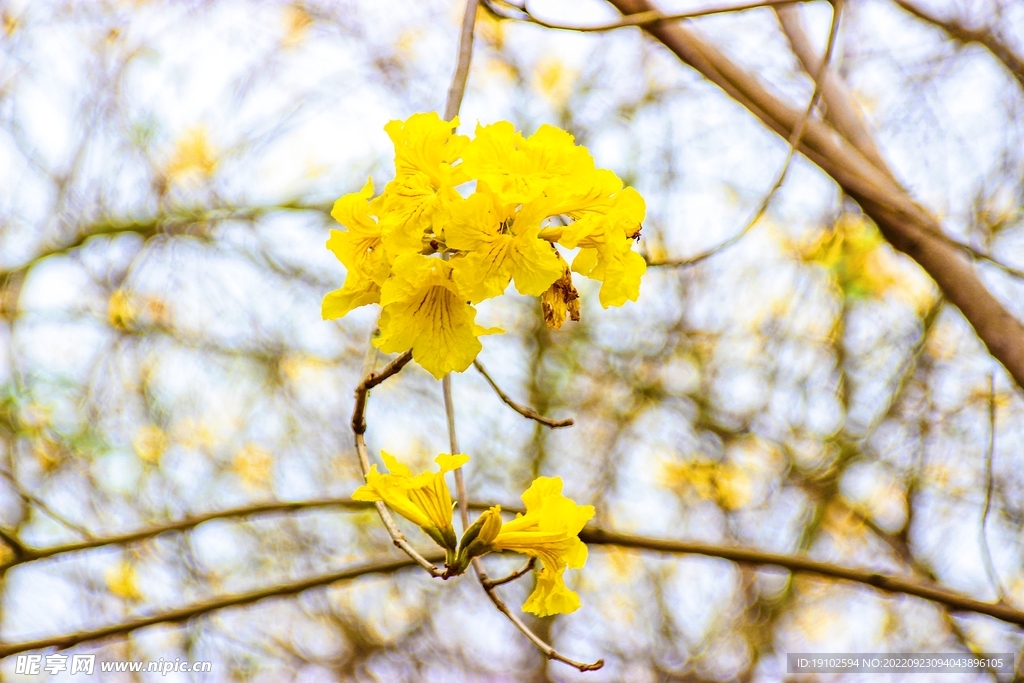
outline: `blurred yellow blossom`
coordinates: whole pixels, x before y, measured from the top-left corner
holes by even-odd
[[[266,488],[270,483],[274,462],[272,454],[265,449],[251,442],[238,451],[232,461],[232,468],[239,477],[246,488],[253,489]]]
[[[858,214],[844,214],[836,222],[831,230],[822,233],[799,249],[801,259],[805,262],[819,265],[828,270],[845,297],[853,300],[883,297],[891,293],[913,305],[919,312],[925,311],[936,297],[935,286],[918,266],[904,260],[888,245],[873,222],[865,216]]]
[[[281,42],[284,48],[294,48],[300,45],[306,38],[309,28],[313,24],[313,19],[309,12],[299,4],[285,6],[283,15],[284,35]]]
[[[106,571],[105,578],[108,589],[113,595],[129,601],[140,601],[144,597],[138,586],[136,569],[134,565],[126,561],[122,561]]]
[[[169,180],[176,182],[205,179],[212,175],[217,165],[217,153],[211,143],[206,128],[202,125],[186,129],[177,140],[165,168],[165,173]]]
[[[161,428],[153,424],[148,424],[138,430],[132,440],[133,447],[141,460],[153,464],[159,464],[161,459],[169,444],[168,436]]]
[[[565,107],[572,92],[573,87],[579,75],[576,71],[567,67],[564,62],[556,57],[549,56],[539,60],[535,65],[533,83],[538,92],[547,99],[552,106],[559,107]]]
[[[122,289],[117,289],[111,295],[108,302],[108,319],[111,326],[118,330],[126,331],[131,329],[138,315],[138,306],[134,303],[130,294]]]
[[[741,508],[750,502],[753,492],[753,482],[749,474],[742,468],[732,463],[715,461],[700,457],[682,462],[669,462],[664,464],[663,473],[665,484],[689,495],[695,495],[702,499],[714,501],[726,509],[731,510]]]

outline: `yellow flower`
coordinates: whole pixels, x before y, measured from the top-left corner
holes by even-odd
[[[544,212],[550,215],[565,214],[572,221],[568,225],[549,227],[541,231],[542,238],[555,240],[567,249],[581,248],[572,265],[573,271],[602,282],[599,298],[603,308],[623,305],[627,300],[636,301],[639,295],[640,280],[646,269],[646,263],[640,255],[632,250],[633,241],[639,234],[646,210],[644,199],[632,188],[623,188],[621,180],[610,171],[598,170],[571,181],[563,182],[548,191]]]
[[[539,197],[549,187],[564,178],[586,173],[594,169],[594,161],[585,147],[575,145],[573,135],[550,125],[543,125],[530,138],[524,138],[511,123],[503,121],[487,126],[477,126],[475,139],[465,148],[460,169],[469,177],[485,182],[498,196],[503,203],[523,204]]]
[[[197,126],[186,130],[179,138],[165,168],[165,174],[172,181],[177,181],[203,179],[212,175],[218,163],[218,155],[210,141],[206,128],[202,126]]]
[[[373,182],[369,179],[361,191],[344,196],[337,200],[331,212],[332,217],[346,227],[347,231],[331,230],[327,246],[348,270],[343,287],[327,294],[324,298],[322,306],[322,316],[325,320],[342,317],[354,308],[379,301],[381,286],[389,274],[389,264],[382,245],[381,227],[373,215],[379,209],[380,199],[368,201],[373,194]]]
[[[413,115],[405,121],[393,120],[384,127],[395,147],[396,178],[385,187],[384,197],[383,238],[389,253],[396,254],[420,251],[423,246],[424,236],[432,231],[435,236],[440,237],[452,203],[461,202],[461,196],[453,188],[467,180],[460,170],[453,167],[468,142],[468,137],[453,133],[459,122],[457,117],[446,123],[435,113]]]
[[[400,353],[411,349],[414,360],[438,379],[453,371],[465,371],[483,347],[477,337],[484,334],[501,333],[497,328],[483,328],[475,324],[476,310],[467,301],[468,297],[453,277],[453,266],[451,262],[416,254],[405,254],[395,259],[392,276],[383,284],[380,302],[383,308],[379,323],[380,335],[373,343],[385,353]]]
[[[141,600],[145,597],[139,588],[137,580],[137,573],[134,565],[126,561],[123,561],[105,571],[105,577],[108,590],[114,595],[126,600],[136,602]]]
[[[553,246],[539,237],[541,217],[526,210],[518,211],[516,204],[502,204],[498,196],[481,184],[477,192],[460,205],[453,206],[450,219],[444,231],[447,248],[467,252],[460,260],[455,275],[467,292],[471,302],[475,303],[502,294],[513,278],[517,290],[524,295],[539,296],[563,273],[562,261]]]
[[[587,560],[587,548],[578,538],[579,533],[595,513],[592,505],[581,506],[561,494],[563,483],[560,478],[538,477],[521,497],[527,509],[525,515],[519,514],[513,521],[501,523],[500,506],[495,506],[484,512],[464,535],[460,545],[458,566],[464,568],[472,558],[493,551],[512,550],[540,559],[542,568],[538,571],[536,587],[523,606],[523,610],[541,616],[574,612],[580,605],[579,596],[565,585],[563,574],[567,568],[581,569]]]
[[[440,467],[440,472],[425,472],[415,476],[410,469],[383,450],[381,456],[390,473],[382,475],[374,464],[366,477],[366,484],[356,489],[352,496],[355,501],[382,501],[397,513],[419,526],[438,544],[452,553],[458,548],[452,522],[453,503],[445,478],[445,473],[457,469],[469,461],[469,456],[441,454],[434,460]]]

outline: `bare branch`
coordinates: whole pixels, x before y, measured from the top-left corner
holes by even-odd
[[[363,478],[367,476],[371,468],[364,436],[367,428],[365,417],[366,404],[368,400],[369,390],[396,374],[412,359],[412,351],[407,351],[393,360],[379,372],[369,372],[355,389],[355,403],[351,424],[354,434],[355,447]],[[440,578],[444,575],[435,565],[413,548],[399,528],[386,505],[381,501],[376,501],[374,505],[395,546],[402,550],[433,577]],[[368,358],[376,356],[376,350],[371,341],[368,350]],[[371,334],[371,338],[376,332],[376,328]]]
[[[986,488],[980,530],[980,539],[982,550],[982,557],[986,572],[1001,602],[1005,600],[1005,593],[992,559],[987,537],[987,524],[991,506],[994,485],[993,476],[993,462],[995,447],[996,419],[996,404],[994,380],[994,375],[990,373],[988,379],[988,419],[989,435],[985,463]]]
[[[525,565],[519,569],[500,579],[487,579],[484,583],[484,588],[489,589],[515,581],[531,571],[534,567],[536,563],[536,558],[532,556]]]
[[[781,169],[771,187],[762,200],[753,215],[739,232],[717,245],[697,255],[681,260],[647,260],[647,266],[686,267],[698,264],[734,244],[744,237],[764,215],[771,201],[784,182],[790,168],[792,160],[801,141],[805,127],[817,104],[822,92],[822,85],[828,72],[835,46],[841,13],[841,0],[835,0],[833,6],[832,20],[825,54],[815,71],[813,92],[807,106],[788,139],[788,148],[787,155]]]
[[[86,539],[90,539],[94,537],[87,529],[73,522],[51,508],[46,502],[26,491],[10,472],[4,470],[0,470],[0,475],[7,479],[9,483],[16,493],[23,501],[32,505],[51,518],[63,526],[73,531]]]
[[[557,428],[566,427],[574,425],[574,420],[571,418],[560,420],[556,420],[542,416],[534,410],[513,401],[496,383],[478,360],[474,360],[474,366],[487,381],[498,396],[502,401],[516,412],[526,418],[534,420],[552,429]]]
[[[358,435],[365,434],[366,428],[365,411],[370,389],[382,383],[392,376],[396,374],[413,359],[411,351],[407,351],[394,359],[379,372],[369,372],[355,390],[355,405],[351,422],[352,429]]]
[[[451,121],[459,112],[463,98],[468,77],[472,55],[475,23],[479,0],[467,0],[460,34],[457,63],[448,92],[446,100],[444,117],[446,121]]]
[[[875,572],[819,562],[798,556],[769,553],[730,546],[640,537],[595,527],[586,527],[579,536],[583,542],[598,545],[608,545],[679,554],[697,554],[724,559],[743,564],[779,566],[794,572],[810,573],[865,584],[890,592],[905,593],[943,604],[957,610],[981,613],[1012,623],[1024,625],[1024,612],[1005,606],[982,602],[939,587],[881,575]],[[371,508],[372,504],[343,499],[323,499],[302,502],[272,503],[236,508],[194,517],[130,533],[44,549],[25,548],[26,555],[24,559],[0,565],[0,572],[16,565],[61,554],[140,541],[170,532],[184,531],[210,520],[285,513],[322,507],[328,507],[351,511],[363,511]],[[470,502],[459,507],[465,509],[484,510],[494,506],[492,502]],[[515,506],[503,506],[504,511],[516,512]],[[493,580],[493,585],[500,585],[505,579]]]
[[[876,223],[887,240],[897,249],[907,254],[923,267],[936,282],[948,300],[960,309],[994,358],[1001,362],[1019,387],[1024,387],[1024,327],[989,291],[980,280],[971,263],[962,256],[960,249],[950,244],[936,218],[914,201],[904,189],[825,123],[811,119],[807,123],[799,151],[833,178],[848,195],[855,200]],[[800,113],[769,90],[756,78],[741,68],[691,30],[681,24],[659,24],[646,29],[685,62],[700,72],[777,133],[788,138],[800,120]],[[647,0],[608,0],[626,15],[652,10]]]
[[[963,44],[974,43],[980,44],[999,60],[1020,84],[1024,88],[1024,58],[1019,55],[991,28],[970,28],[957,19],[944,19],[930,12],[909,0],[892,0],[901,8],[919,19],[940,29],[952,39]]]
[[[846,580],[871,586],[887,592],[907,594],[945,605],[955,611],[970,612],[988,615],[1006,622],[1024,626],[1024,612],[1004,604],[987,603],[937,586],[918,583],[907,579],[885,575],[874,571],[853,568],[817,561],[801,556],[785,555],[742,548],[714,545],[696,542],[665,540],[636,536],[586,527],[580,534],[580,539],[588,544],[609,545],[678,554],[695,554],[726,559],[737,563],[758,566],[778,566],[793,572]]]
[[[484,6],[491,12],[501,18],[518,20],[535,24],[546,28],[579,32],[600,32],[629,27],[644,27],[665,22],[679,21],[727,13],[738,12],[754,9],[782,6],[811,1],[813,0],[765,0],[737,5],[721,6],[681,13],[665,14],[658,10],[651,10],[630,15],[620,21],[596,26],[579,26],[559,24],[540,19],[530,11],[526,5],[519,6],[498,0],[484,0]],[[501,5],[512,8],[514,13],[503,12]]]
[[[255,603],[269,598],[294,595],[315,588],[371,574],[389,574],[414,565],[411,559],[391,559],[368,562],[348,569],[303,580],[245,593],[223,597],[93,630],[0,646],[0,658],[23,652],[48,648],[65,649],[84,642],[126,635],[134,631],[151,625],[182,623],[218,610]],[[443,560],[443,555],[431,556],[434,562]]]

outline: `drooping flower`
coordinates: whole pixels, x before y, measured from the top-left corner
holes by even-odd
[[[638,237],[646,210],[644,199],[632,188],[623,188],[621,180],[612,172],[600,169],[573,181],[560,183],[547,192],[545,212],[551,215],[564,214],[571,220],[567,225],[547,227],[540,235],[570,249],[581,248],[572,265],[572,271],[602,282],[599,298],[603,308],[623,305],[627,300],[636,301],[639,295],[640,280],[647,267],[642,256],[632,250],[633,240]]]
[[[362,190],[342,197],[336,201],[331,213],[332,217],[345,227],[347,231],[331,230],[327,246],[348,270],[343,287],[325,295],[322,306],[322,318],[327,319],[340,318],[358,306],[379,302],[380,286],[388,276],[390,269],[382,244],[381,227],[374,215],[380,208],[380,198],[370,201],[374,190],[372,180],[368,179]]]
[[[501,521],[499,505],[486,510],[463,536],[459,547],[458,566],[465,567],[472,558],[493,551],[509,550],[522,553],[541,560],[536,587],[523,606],[523,610],[542,616],[574,612],[580,605],[579,596],[565,585],[563,576],[566,568],[581,569],[587,560],[587,548],[577,536],[594,513],[593,505],[580,506],[562,494],[563,483],[560,477],[538,477],[522,496],[527,512],[506,523]]]
[[[467,301],[468,297],[453,276],[453,262],[416,254],[406,254],[396,258],[392,267],[392,276],[382,285],[380,301],[382,312],[379,323],[381,334],[373,343],[385,353],[400,353],[411,349],[414,360],[440,380],[448,372],[466,370],[482,347],[477,337],[485,334],[500,333],[501,329],[481,327],[475,324],[476,311]]]
[[[450,560],[458,546],[452,522],[453,514],[453,503],[445,478],[445,473],[455,470],[469,461],[469,456],[462,454],[440,454],[434,461],[441,467],[439,472],[425,472],[414,476],[411,470],[388,453],[381,450],[381,456],[390,473],[381,474],[374,463],[366,477],[366,483],[355,490],[351,497],[355,500],[373,502],[382,501],[395,512],[421,527],[432,539],[447,550]]]
[[[476,192],[460,205],[453,207],[445,232],[445,240],[448,248],[466,252],[460,259],[460,265],[456,274],[466,289],[471,301],[475,303],[502,294],[512,279],[521,294],[539,296],[562,274],[561,260],[552,245],[539,237],[541,217],[518,209],[517,204],[503,204],[498,195],[490,192],[482,182]]]

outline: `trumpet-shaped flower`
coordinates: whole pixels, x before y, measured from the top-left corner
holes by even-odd
[[[414,476],[411,469],[386,452],[382,451],[381,456],[390,473],[381,474],[374,463],[366,477],[366,483],[355,490],[352,496],[354,500],[371,502],[382,501],[397,513],[419,526],[438,544],[454,554],[457,544],[452,521],[453,503],[445,478],[445,473],[457,469],[470,460],[465,454],[441,454],[434,460],[440,467],[440,472],[425,472]]]
[[[460,259],[460,266],[456,273],[473,303],[502,294],[513,279],[517,290],[522,294],[540,296],[563,272],[561,260],[551,244],[539,238],[540,217],[525,211],[518,211],[515,204],[503,204],[498,196],[481,184],[477,192],[460,205],[454,206],[445,230],[446,244],[449,248],[466,252]]]
[[[499,197],[503,203],[522,204],[537,198],[550,186],[565,178],[585,174],[594,169],[594,161],[585,147],[575,145],[573,135],[550,125],[542,125],[529,139],[517,132],[511,123],[503,121],[487,126],[477,125],[475,138],[465,148],[460,169],[469,177],[485,182]]]
[[[581,568],[587,560],[587,549],[577,536],[594,513],[593,505],[580,506],[561,493],[563,484],[560,478],[538,477],[521,497],[527,509],[525,515],[519,515],[513,520],[502,523],[499,506],[491,507],[466,531],[460,544],[459,565],[464,567],[473,557],[494,551],[510,550],[540,559],[541,564],[535,589],[523,606],[523,610],[542,616],[576,611],[580,604],[578,595],[565,585],[563,575],[567,568]]]
[[[323,301],[322,313],[323,319],[333,319],[343,316],[356,307],[379,301],[380,287],[389,274],[389,265],[382,246],[381,227],[374,216],[380,208],[380,198],[369,202],[373,194],[373,183],[369,179],[361,191],[344,196],[337,200],[331,212],[332,217],[345,227],[347,231],[331,230],[327,246],[348,270],[343,287],[326,295]]]
[[[454,188],[467,180],[458,167],[452,168],[469,140],[464,136],[453,134],[458,124],[458,117],[446,123],[436,113],[415,114],[405,121],[396,120],[388,123],[385,128],[395,147],[396,178],[385,188],[383,239],[390,253],[395,254],[420,251],[423,246],[424,236],[432,231],[437,237],[441,235],[451,205],[462,200]]]
[[[382,285],[380,301],[382,312],[379,324],[381,334],[373,343],[385,353],[399,353],[411,349],[414,360],[440,380],[448,372],[466,370],[482,348],[477,336],[502,332],[496,328],[483,328],[475,323],[476,310],[467,301],[468,297],[453,275],[453,262],[416,254],[405,254],[396,258],[392,266],[392,276]]]

